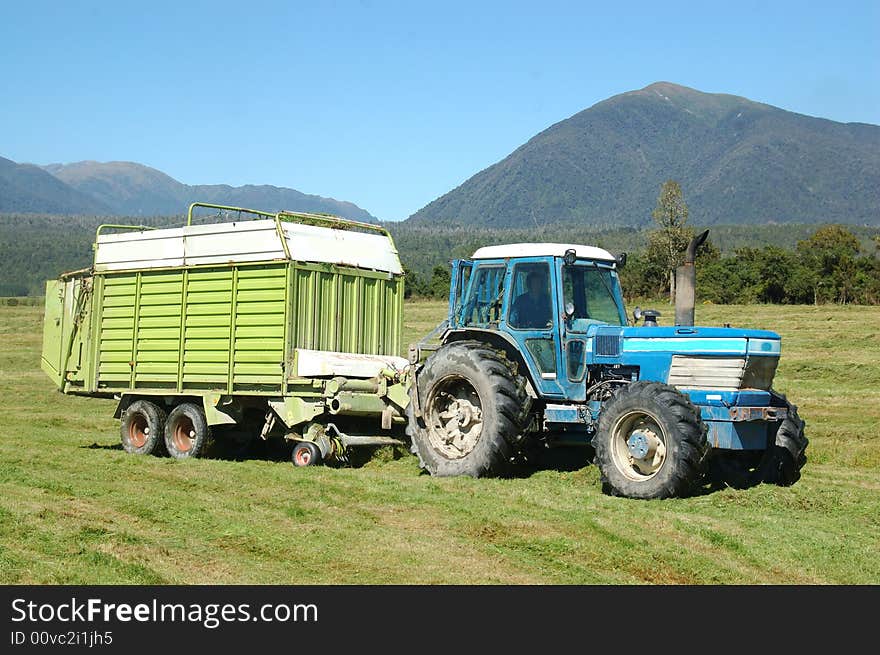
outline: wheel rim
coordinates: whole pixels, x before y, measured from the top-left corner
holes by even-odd
[[[667,458],[667,436],[656,417],[648,412],[637,410],[623,415],[616,422],[612,430],[612,458],[619,471],[628,478],[635,481],[645,481],[654,477],[661,469]]]
[[[483,427],[482,405],[479,395],[471,383],[465,379],[457,376],[442,379],[432,390],[426,402],[426,418],[428,438],[433,448],[449,459],[460,459],[471,453],[478,443]]]
[[[128,435],[130,444],[134,447],[138,449],[142,448],[147,442],[149,437],[150,429],[147,418],[143,414],[137,413],[133,417],[129,426]]]
[[[302,447],[297,450],[294,455],[296,464],[300,466],[308,466],[311,462],[311,454],[310,450],[306,447]]]
[[[193,449],[196,435],[194,424],[190,418],[182,415],[175,423],[172,438],[175,448],[180,452],[188,452]]]

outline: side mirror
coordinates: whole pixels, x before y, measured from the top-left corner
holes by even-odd
[[[624,252],[617,255],[616,260],[617,269],[619,270],[624,268],[626,264],[627,260],[627,254],[628,253]]]
[[[567,249],[564,254],[563,259],[564,263],[570,266],[574,264],[577,258],[577,254],[575,249]]]
[[[567,302],[564,308],[565,320],[570,322],[574,318],[575,312],[575,307],[573,303]]]

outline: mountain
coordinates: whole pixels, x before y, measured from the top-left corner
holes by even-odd
[[[197,201],[276,211],[282,209],[310,212],[324,212],[360,221],[377,222],[376,218],[353,203],[302,193],[294,189],[264,185],[249,185],[238,187],[223,185],[186,185],[158,170],[133,162],[105,162],[83,161],[70,164],[51,164],[43,168],[66,184],[97,199],[113,209],[114,213],[127,216],[180,214],[191,202]]]
[[[43,168],[65,184],[100,201],[116,214],[133,216],[144,215],[165,215],[181,213],[190,201],[187,195],[187,186],[157,170],[140,164],[129,162],[106,162],[82,161],[69,164],[51,164]]]
[[[670,178],[680,181],[695,224],[739,224],[771,222],[880,224],[880,126],[859,123],[842,123],[802,115],[737,96],[705,93],[667,82],[658,82],[642,89],[614,96],[544,130],[499,162],[482,171],[412,215],[407,221],[414,224],[455,223],[481,227],[527,227],[559,221],[594,226],[648,224],[662,182]]]
[[[11,213],[76,213],[80,214],[109,213],[109,208],[97,199],[72,188],[36,165],[22,164],[0,157],[0,212]]]
[[[266,185],[247,185],[239,187],[224,185],[186,185],[155,169],[135,162],[104,162],[84,161],[68,164],[51,164],[44,166],[22,164],[0,157],[0,212],[80,215],[153,216],[181,215],[193,201],[240,206],[268,211],[287,210],[333,214],[346,218],[374,223],[378,220],[365,210],[350,202],[306,194],[293,189]]]

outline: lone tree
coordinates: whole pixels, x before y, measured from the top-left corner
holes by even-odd
[[[657,201],[657,205],[652,213],[652,217],[658,227],[649,234],[648,257],[663,266],[668,278],[670,302],[674,300],[675,292],[675,269],[681,262],[682,255],[693,235],[693,230],[686,224],[688,217],[688,208],[684,200],[681,188],[676,180],[667,180],[662,186]]]

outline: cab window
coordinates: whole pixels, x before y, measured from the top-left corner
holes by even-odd
[[[622,312],[618,304],[619,290],[619,283],[616,273],[612,270],[589,265],[574,265],[563,266],[563,295],[565,307],[571,305],[574,309],[569,331],[585,331],[588,325],[598,323],[614,325],[623,325]]]
[[[513,267],[512,290],[508,322],[510,326],[516,329],[545,329],[552,326],[552,306],[550,290],[550,271],[549,266],[546,262],[517,264]]]
[[[499,322],[503,297],[505,267],[501,265],[478,266],[471,274],[471,280],[468,290],[467,296],[462,304],[461,324],[478,326]]]

